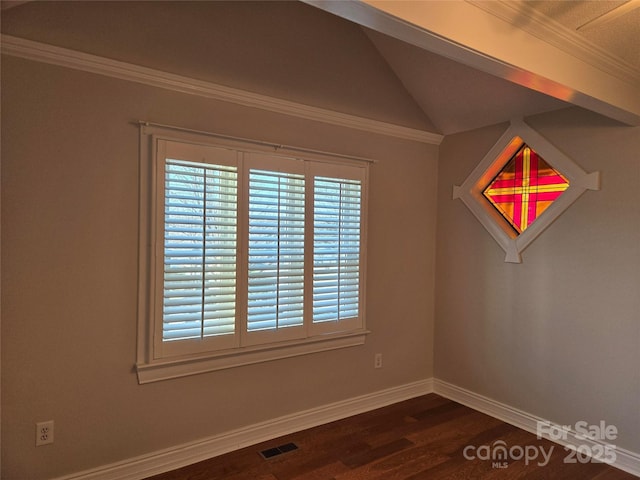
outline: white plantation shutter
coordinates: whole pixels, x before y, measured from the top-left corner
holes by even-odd
[[[278,358],[280,349],[289,349],[287,355],[357,344],[364,342],[363,301],[363,249],[367,167],[306,160],[267,153],[244,151],[229,147],[159,138],[155,142],[152,197],[155,201],[150,231],[155,232],[152,258],[149,335],[153,340],[151,362],[163,362],[195,355],[225,365],[235,364],[234,355],[245,355],[250,363],[264,354],[269,358]],[[176,375],[184,368],[176,366]]]
[[[365,328],[366,226],[368,164],[357,159],[334,158],[319,152],[307,152],[300,157],[280,148],[228,138],[213,141],[214,136],[173,127],[142,124],[141,130],[138,340],[137,374],[140,384],[226,368],[363,344],[368,332]]]
[[[361,204],[362,200],[361,181],[346,179],[322,177],[315,177],[314,181],[313,254],[313,323],[343,320],[359,316],[360,288]]]
[[[249,175],[248,284],[247,327],[248,333],[263,330],[275,330],[304,325],[304,272],[305,182],[304,175],[263,170],[251,169]]]
[[[162,341],[167,342],[235,334],[237,216],[237,175],[235,166],[212,165],[166,159],[164,171],[164,223],[162,318]]]

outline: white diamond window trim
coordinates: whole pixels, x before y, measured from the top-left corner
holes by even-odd
[[[506,253],[505,262],[522,263],[521,253],[538,236],[587,190],[600,190],[600,172],[587,173],[580,166],[554,146],[540,134],[524,123],[522,119],[513,120],[509,127],[462,184],[453,188],[453,199],[460,198]],[[484,193],[512,158],[525,146],[530,147],[570,184],[534,221],[521,229],[515,228],[489,200]]]

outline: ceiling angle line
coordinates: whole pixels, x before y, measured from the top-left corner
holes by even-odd
[[[625,3],[597,17],[590,20],[576,28],[577,31],[587,30],[606,23],[626,14],[640,7],[640,0],[630,0]]]

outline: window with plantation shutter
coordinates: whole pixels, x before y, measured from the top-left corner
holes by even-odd
[[[235,330],[235,314],[237,211],[237,173],[234,167],[202,165],[167,159],[165,167],[163,306],[163,341],[167,341],[233,334]]]
[[[165,357],[204,352],[212,349],[231,348],[237,344],[236,312],[237,304],[238,202],[238,152],[228,149],[166,141],[158,143],[158,155],[155,187],[157,196],[156,208],[155,277],[155,328],[154,341],[157,356]]]
[[[317,177],[314,180],[314,232],[313,241],[314,245],[313,268],[313,322],[337,321],[357,317],[359,312],[361,196],[361,181],[335,178]]]
[[[305,210],[305,179],[303,175],[251,169],[249,173],[248,302],[247,321],[248,332],[264,330],[274,330],[303,325]]]
[[[364,270],[367,164],[330,162],[257,150],[234,141],[224,145],[193,141],[193,134],[187,142],[174,138],[153,137],[148,140],[150,184],[141,183],[141,198],[151,198],[148,220],[150,236],[141,235],[141,253],[150,246],[148,257],[141,257],[141,266],[149,269],[141,277],[138,378],[143,383],[251,363],[362,344],[366,333],[364,321]]]

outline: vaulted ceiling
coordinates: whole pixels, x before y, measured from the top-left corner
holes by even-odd
[[[336,2],[321,0],[307,0],[313,5],[366,27],[370,38],[410,93],[442,134],[473,128],[516,114],[527,115],[571,104],[587,108],[627,124],[640,125],[640,0],[588,1],[476,1],[406,1],[364,0],[357,2]]]
[[[321,48],[318,40],[326,43],[325,59],[307,74],[317,92],[331,88],[322,82],[344,82],[340,98],[333,87],[333,105],[324,105],[337,110],[365,105],[376,89],[391,95],[380,100],[377,107],[413,126],[445,135],[505,121],[515,116],[525,116],[575,105],[586,108],[631,126],[640,123],[640,0],[557,1],[519,0],[394,1],[376,0],[342,1],[328,0],[304,0],[309,6],[302,10],[290,4],[230,2],[207,20],[195,20],[202,32],[195,32],[193,20],[174,13],[195,9],[192,2],[158,2],[177,21],[184,19],[188,26],[171,25],[172,32],[194,32],[214,60],[215,54],[234,68],[227,74],[238,88],[261,88],[263,93],[276,96],[286,93],[292,101],[315,102],[315,98],[306,98],[285,69],[263,68],[261,83],[247,81],[256,74],[243,64],[248,58],[219,51],[221,34],[236,35],[235,30],[220,15],[233,15],[234,21],[246,22],[255,32],[253,41],[264,36],[281,21],[291,32],[279,32],[283,55],[301,55],[304,48]],[[107,25],[107,19],[115,19],[114,4],[99,2],[38,2],[2,0],[8,33],[122,60],[171,71],[175,67],[196,78],[226,83],[225,70],[186,63],[184,53],[169,61],[164,52],[178,51],[164,38],[165,26],[145,24],[137,32],[125,23]],[[347,86],[361,68],[383,72],[371,53],[377,52],[405,93],[393,93],[390,78],[380,77],[377,84]],[[136,9],[117,1],[124,18]],[[317,68],[323,64],[327,69],[337,65],[342,70],[329,75]],[[107,39],[109,31],[123,35],[119,44]],[[361,43],[363,34],[374,48],[371,52]],[[254,63],[275,58],[255,55]],[[234,47],[250,48],[233,37]],[[73,23],[81,4],[85,13]],[[145,48],[129,52],[134,44]],[[89,8],[101,13],[90,17]],[[265,9],[273,10],[273,15],[265,16]],[[147,22],[141,14],[138,25]],[[284,65],[289,59],[274,59]],[[310,66],[299,63],[300,71]],[[371,116],[379,115],[372,106]],[[264,48],[254,42],[255,50]],[[196,2],[202,12],[203,2]],[[332,22],[327,12],[335,16]]]

